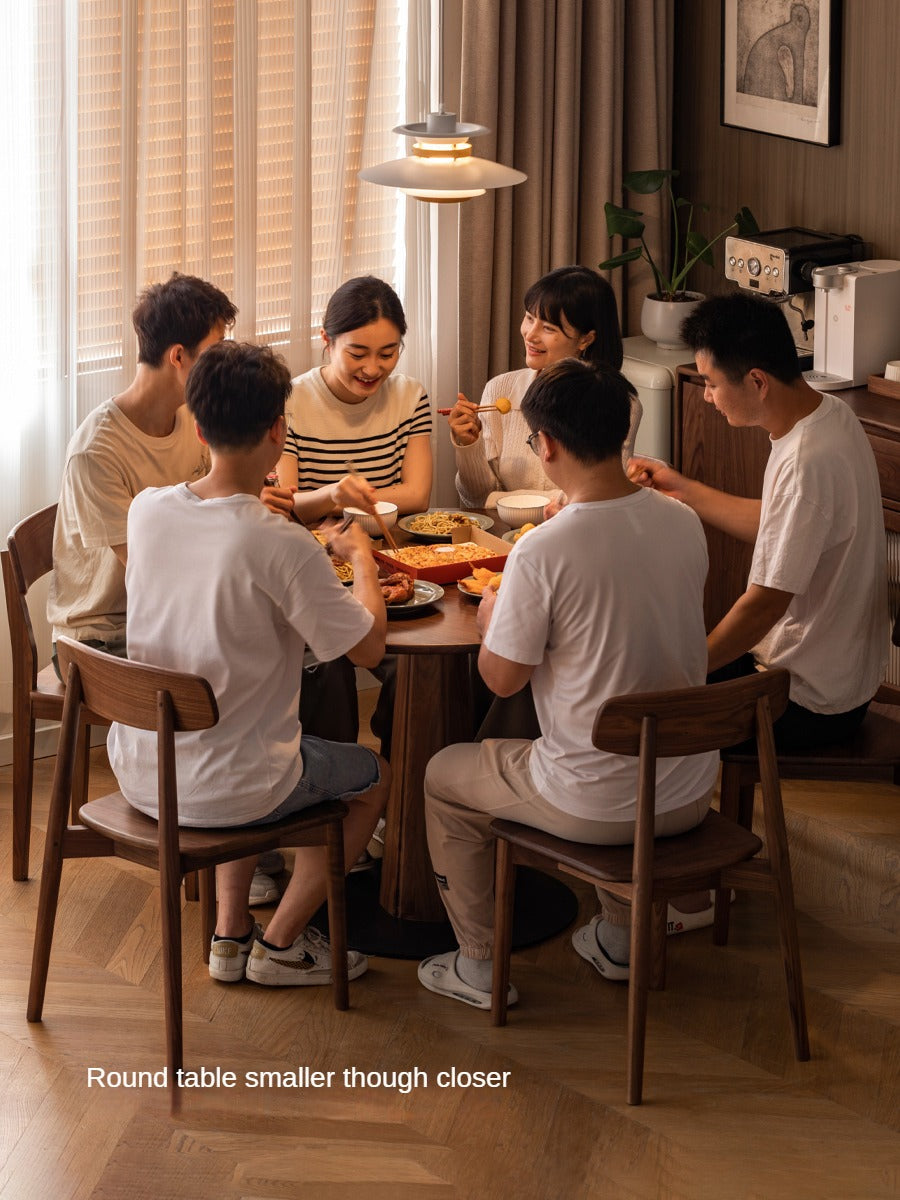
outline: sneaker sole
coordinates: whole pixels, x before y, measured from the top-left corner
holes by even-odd
[[[299,972],[295,974],[286,975],[282,972],[273,972],[267,975],[253,971],[248,967],[245,977],[251,982],[264,986],[286,987],[297,986],[329,986],[333,982],[330,970],[327,974],[319,971]],[[368,960],[364,958],[361,963],[348,967],[348,982],[357,979],[368,970]]]
[[[603,951],[598,943],[596,949],[577,940],[578,930],[571,938],[572,945],[576,952],[581,958],[590,963],[601,976],[610,981],[628,983],[630,973],[628,965],[614,963]],[[587,927],[591,930],[591,934],[596,944],[596,937],[593,924]]]

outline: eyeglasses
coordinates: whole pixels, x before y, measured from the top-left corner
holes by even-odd
[[[538,445],[536,443],[536,439],[538,438],[541,431],[535,431],[526,439],[526,443],[533,453],[537,455],[540,453]]]

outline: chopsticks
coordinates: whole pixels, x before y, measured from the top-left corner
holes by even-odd
[[[377,510],[377,505],[373,516],[386,542],[391,549],[398,549],[398,545],[386,524],[382,516]],[[355,467],[351,460],[347,459],[345,465],[348,473],[352,475],[361,477]]]
[[[280,486],[277,474],[272,472],[264,481],[264,486],[276,488]],[[305,523],[301,520],[292,506],[288,515],[289,519],[305,528]],[[291,489],[293,493],[300,489]]]
[[[485,412],[498,411],[504,414],[510,411],[507,400],[507,406],[501,406],[497,404],[481,406],[477,409],[477,416]],[[453,411],[452,408],[436,408],[437,415],[447,416]]]

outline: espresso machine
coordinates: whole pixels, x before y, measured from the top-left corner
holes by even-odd
[[[817,305],[818,290],[814,287],[813,274],[817,269],[858,262],[866,257],[870,247],[856,234],[837,235],[795,227],[757,233],[751,237],[727,236],[725,244],[725,276],[747,290],[756,292],[772,301],[783,305],[803,369],[814,369],[814,351],[818,338],[814,336],[819,320]]]

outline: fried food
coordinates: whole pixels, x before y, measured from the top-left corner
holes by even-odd
[[[403,565],[417,568],[441,566],[461,562],[470,562],[496,556],[496,551],[473,542],[431,546],[407,546],[394,550],[384,550],[379,553],[384,558],[389,558]]]
[[[414,597],[414,581],[408,574],[401,572],[396,572],[384,577],[380,578],[379,581],[386,606],[404,604]]]
[[[315,529],[311,531],[316,540],[327,550],[333,568],[339,580],[346,585],[353,582],[353,568],[349,562],[334,555],[330,549],[328,533],[320,529]]]
[[[460,585],[471,594],[482,595],[489,587],[499,591],[502,580],[502,572],[498,573],[486,568],[475,567],[471,578],[461,580]]]
[[[436,511],[417,515],[408,521],[407,528],[413,532],[430,534],[434,536],[447,535],[451,534],[455,528],[472,523],[470,517],[460,512]]]
[[[522,525],[513,536],[513,541],[516,542],[525,534],[536,528],[535,524],[529,522]]]

